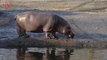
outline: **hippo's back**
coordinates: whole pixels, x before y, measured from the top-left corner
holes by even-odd
[[[42,30],[48,31],[49,29],[49,31],[57,29],[60,27],[61,27],[67,24],[67,22],[61,17],[55,14],[47,13],[42,13],[28,12],[24,12],[19,14],[16,16],[16,22],[27,31],[44,31]]]

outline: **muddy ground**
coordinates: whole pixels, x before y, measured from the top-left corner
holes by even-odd
[[[58,15],[62,17],[66,20],[67,20],[70,25],[71,25],[72,29],[72,30],[75,34],[75,38],[73,39],[93,39],[91,40],[96,39],[106,40],[107,36],[107,31],[106,33],[107,29],[107,19],[106,15],[107,17],[107,12],[78,12],[62,11],[54,11],[50,10],[52,11],[36,10],[27,10],[30,11],[39,12],[37,13],[41,12],[46,13],[53,13]],[[26,10],[11,10],[7,11],[5,10],[0,11],[2,12],[0,15],[0,39],[9,38],[14,38],[18,36],[16,31],[16,27],[15,18],[16,14],[20,13],[21,12],[28,11]],[[29,33],[27,34],[32,34],[30,35],[36,38],[44,38],[44,34],[39,33],[41,34],[39,34]]]

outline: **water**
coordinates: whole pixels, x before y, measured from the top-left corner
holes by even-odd
[[[69,60],[107,60],[107,56],[106,58],[107,54],[107,50],[105,49],[76,49],[72,56],[71,55],[71,59]]]
[[[68,60],[107,60],[107,50],[105,49],[74,49],[74,53],[73,51],[72,55],[70,55],[70,59]],[[0,60],[17,60],[16,55],[17,55],[16,51],[18,50],[14,49],[0,49]]]
[[[16,49],[0,49],[0,60],[17,60],[16,57]]]

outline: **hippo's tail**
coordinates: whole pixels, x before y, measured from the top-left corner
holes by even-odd
[[[14,18],[15,22],[17,18],[17,17],[16,15]]]
[[[14,21],[16,21],[16,17],[15,16]]]
[[[16,15],[14,19],[16,23],[17,24],[18,24],[18,20]]]
[[[16,16],[15,17],[14,19],[16,23],[16,27],[18,27],[19,29],[20,26],[18,22],[18,20]]]

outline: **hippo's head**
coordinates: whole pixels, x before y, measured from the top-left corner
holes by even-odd
[[[63,30],[63,35],[64,33],[66,37],[69,38],[73,38],[74,37],[74,33],[71,31],[71,27],[69,26],[65,26]]]

